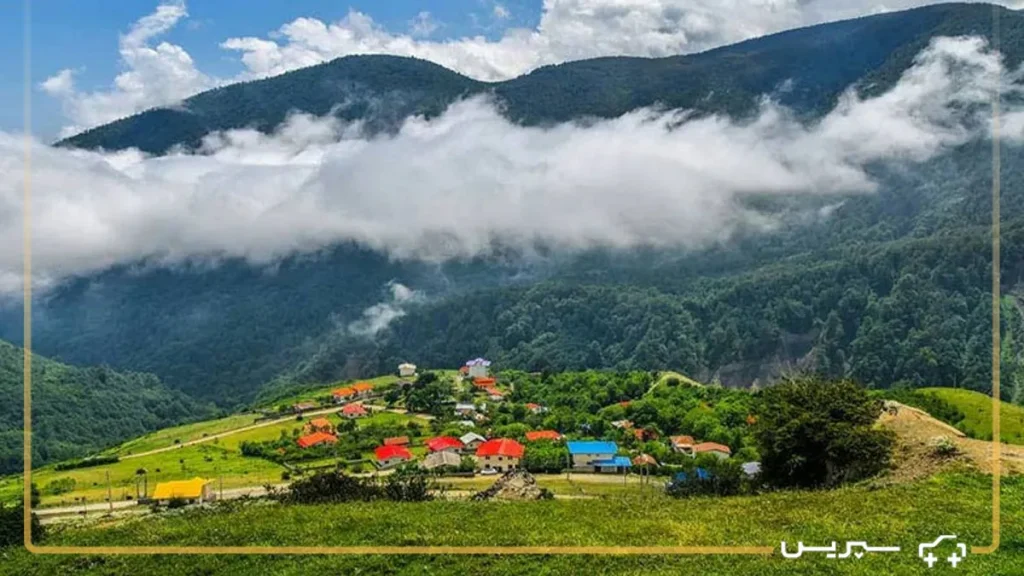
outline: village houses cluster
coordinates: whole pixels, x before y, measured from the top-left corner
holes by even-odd
[[[467,457],[471,458],[475,469],[485,473],[500,473],[518,468],[528,448],[513,438],[488,438],[475,432],[468,432],[460,437],[442,436],[426,439],[421,443],[426,450],[420,466],[426,469],[459,468]],[[609,440],[572,440],[565,443],[569,457],[565,465],[574,472],[624,473],[634,466],[657,466],[657,461],[649,455],[641,454],[632,459],[623,455],[617,443]],[[499,388],[497,378],[490,373],[491,362],[483,358],[476,358],[466,362],[459,370],[459,380],[467,382],[477,394],[492,402],[503,402],[507,394]],[[364,381],[332,391],[333,403],[343,406],[337,414],[346,419],[364,418],[370,414],[363,403],[374,395],[374,386]],[[417,461],[409,436],[398,436],[385,439],[374,451],[374,463],[378,470],[387,470]],[[306,422],[304,434],[295,441],[302,448],[337,443],[336,429],[327,418],[319,417]],[[731,457],[729,446],[712,442],[696,442],[691,436],[673,436],[669,438],[672,451],[693,456],[706,453],[722,458]],[[486,420],[487,403],[455,402],[454,415],[462,418],[459,424],[471,429]],[[525,433],[526,444],[543,440],[559,442],[565,438],[556,430],[535,430]],[[612,422],[613,427],[632,431],[640,441],[655,440],[643,429],[633,427],[633,423],[627,420]],[[409,362],[398,365],[398,376],[407,380],[416,377],[417,367]],[[526,403],[526,408],[534,414],[546,412],[547,408],[535,403]],[[316,408],[314,403],[299,403],[292,407],[298,413]]]

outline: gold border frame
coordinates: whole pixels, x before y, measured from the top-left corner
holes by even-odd
[[[25,548],[32,554],[100,554],[145,555],[170,554],[181,555],[204,554],[265,555],[361,555],[366,554],[461,555],[503,554],[508,555],[772,555],[776,546],[594,546],[576,547],[554,546],[350,546],[328,547],[293,546],[234,546],[226,547],[192,546],[38,546],[31,541],[31,401],[32,358],[31,351],[32,272],[31,261],[31,151],[33,140],[31,132],[31,0],[24,0],[24,123],[25,135],[23,219],[24,377],[23,401],[24,417],[23,463],[24,467],[23,493],[24,503],[23,531]],[[993,470],[992,493],[992,538],[989,546],[972,546],[972,554],[993,554],[1000,546],[1000,488],[1001,472],[1000,451],[1000,204],[1001,182],[1000,95],[998,90],[993,96],[992,275],[992,428],[993,432],[992,449]],[[1000,6],[993,5],[992,47],[997,52],[1000,47]]]

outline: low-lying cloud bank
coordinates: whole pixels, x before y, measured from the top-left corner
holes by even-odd
[[[483,98],[460,102],[436,120],[409,119],[396,135],[362,139],[359,127],[305,116],[294,116],[273,136],[243,130],[209,136],[203,154],[148,158],[134,150],[110,154],[59,149],[32,143],[33,263],[37,285],[45,287],[69,276],[86,275],[123,263],[175,264],[192,259],[243,257],[259,265],[298,252],[310,252],[350,239],[400,258],[438,260],[487,253],[496,243],[528,249],[539,242],[559,248],[658,246],[698,247],[725,240],[739,229],[766,229],[777,225],[772,219],[742,206],[746,194],[830,195],[871,192],[875,187],[864,168],[874,162],[920,162],[988,131],[991,95],[1010,86],[1000,58],[977,38],[937,38],[889,93],[863,100],[850,91],[830,114],[812,125],[799,124],[786,110],[766,100],[754,121],[739,123],[723,117],[689,118],[686,112],[639,111],[586,126],[568,124],[547,128],[524,128],[508,122]],[[22,249],[23,138],[0,133],[0,293],[21,289]],[[1018,138],[1024,116],[1011,108],[1003,121],[1011,137]]]

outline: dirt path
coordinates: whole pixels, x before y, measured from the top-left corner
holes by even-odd
[[[896,434],[897,438],[895,461],[896,467],[890,476],[897,481],[917,479],[931,475],[955,464],[966,464],[986,473],[993,473],[995,461],[992,442],[968,438],[959,430],[933,417],[922,410],[896,403],[898,408],[895,415],[885,413],[879,418],[879,423]],[[1024,473],[1024,446],[1008,444],[999,444],[1001,474]],[[945,438],[952,442],[959,451],[958,455],[946,458],[937,456],[934,445],[941,438]]]
[[[207,436],[197,439],[166,447],[143,452],[119,456],[121,460],[131,459],[166,452],[185,447],[212,441],[217,439],[252,430],[275,425],[295,420],[295,414],[291,416],[273,420],[269,420],[243,427]],[[335,406],[329,408],[303,413],[304,417],[309,416],[318,416],[338,412],[342,407]]]

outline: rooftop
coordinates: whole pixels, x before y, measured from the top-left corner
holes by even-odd
[[[409,460],[413,458],[411,452],[403,446],[393,445],[379,446],[374,451],[376,459],[380,461],[388,460],[398,458]]]
[[[525,449],[523,445],[512,439],[504,438],[499,439],[493,439],[485,442],[478,447],[476,453],[477,457],[496,456],[501,456],[515,458],[519,458],[523,456]]]
[[[616,442],[606,441],[569,441],[567,445],[570,454],[607,454],[614,455],[619,451]]]
[[[166,500],[174,498],[183,498],[188,499],[195,498],[199,498],[202,494],[203,487],[209,482],[202,478],[197,477],[191,480],[174,481],[159,483],[154,490],[153,499],[158,500]]]

